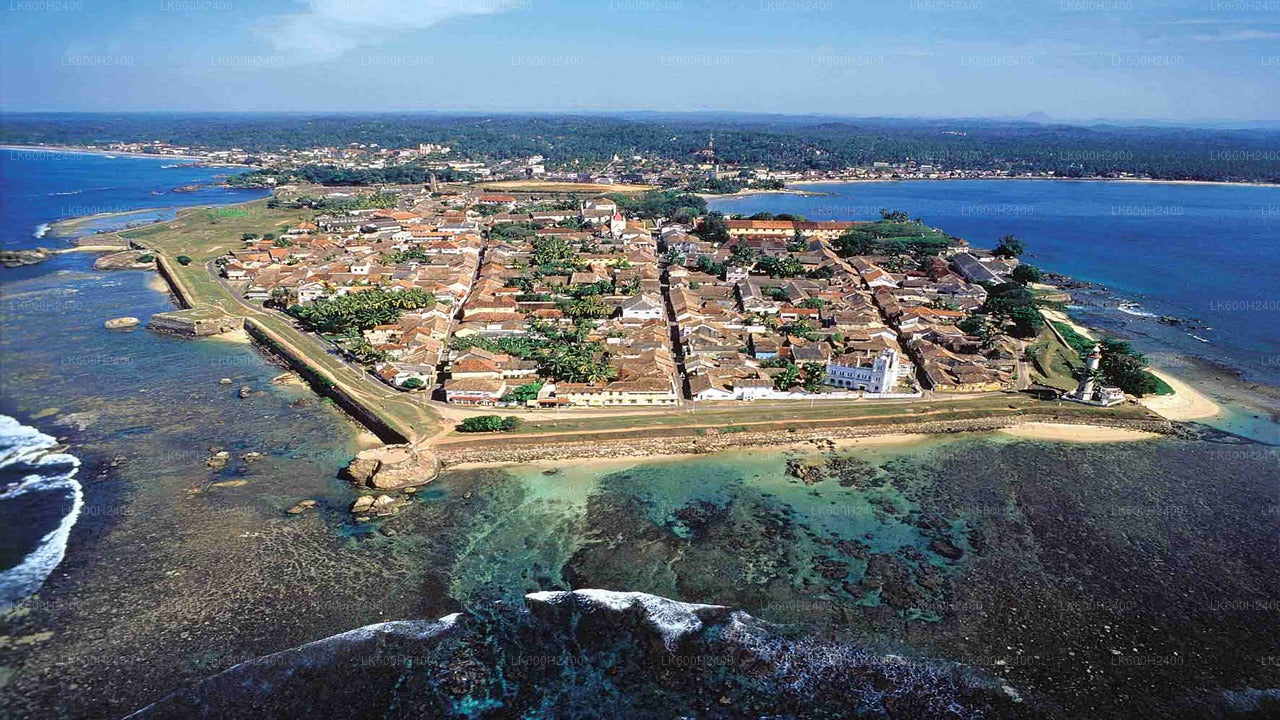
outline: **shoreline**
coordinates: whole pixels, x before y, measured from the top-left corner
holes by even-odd
[[[1087,422],[1073,422],[1049,412],[1017,417],[993,417],[948,421],[928,421],[899,425],[848,426],[816,429],[767,430],[721,434],[629,438],[624,440],[574,440],[556,443],[553,438],[536,439],[526,444],[511,442],[483,445],[432,448],[442,463],[442,471],[565,463],[577,460],[637,463],[696,457],[731,451],[783,451],[796,448],[849,449],[895,445],[911,445],[955,435],[974,436],[1002,431],[1027,440],[1095,443],[1149,440],[1176,434],[1172,421],[1092,418]]]
[[[1174,391],[1171,395],[1140,397],[1138,402],[1152,411],[1171,421],[1193,421],[1218,417],[1224,413],[1224,408],[1208,396],[1188,383],[1165,371],[1147,367],[1146,370],[1168,384]],[[1064,311],[1042,308],[1041,313],[1052,322],[1062,322],[1081,335],[1091,340],[1098,340],[1097,336],[1091,329],[1076,322]]]
[[[142,158],[184,160],[203,162],[207,162],[206,158],[195,156],[141,153],[126,151],[117,151],[95,148],[88,146],[31,145],[30,145],[0,145],[0,150],[28,152],[47,152],[70,153],[109,156],[137,157]],[[227,166],[235,166],[233,163]]]
[[[788,188],[805,185],[824,185],[920,182],[974,181],[1034,181],[1057,182],[1087,182],[1110,183],[1222,186],[1280,188],[1280,183],[1273,183],[1258,181],[1214,181],[1089,177],[1074,178],[1062,177],[943,177],[937,178],[862,179],[826,179],[798,181],[788,184]],[[766,193],[779,191],[761,191]]]

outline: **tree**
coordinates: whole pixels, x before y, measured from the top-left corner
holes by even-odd
[[[563,237],[559,236],[536,237],[532,242],[533,248],[533,262],[539,265],[549,264],[573,258],[575,254],[573,249]]]
[[[890,211],[886,209],[880,209],[881,218],[888,222],[901,223],[909,222],[909,217],[907,213],[902,211]]]
[[[794,364],[787,364],[783,369],[783,371],[774,377],[774,387],[779,391],[784,392],[796,385],[800,378],[800,371]]]
[[[760,259],[754,270],[767,274],[771,277],[786,278],[794,277],[803,274],[805,267],[795,258],[789,255],[784,257],[772,256],[766,256]]]
[[[460,432],[508,432],[516,429],[520,423],[520,419],[512,416],[504,418],[497,415],[483,415],[466,418],[455,427]]]
[[[186,255],[178,255],[175,259],[180,265],[184,266],[188,266],[193,261],[190,257]]]
[[[1035,266],[1023,263],[1015,267],[1011,274],[1012,280],[1025,286],[1031,283],[1037,283],[1041,281],[1043,274],[1041,270]]]
[[[1028,305],[1014,308],[1008,312],[1008,318],[1014,323],[1013,333],[1016,337],[1029,338],[1036,336],[1045,324],[1044,318],[1036,308]]]
[[[822,389],[825,382],[826,374],[826,370],[823,364],[816,362],[807,362],[802,366],[803,387],[808,392],[815,393]]]
[[[1021,256],[1025,249],[1024,242],[1012,234],[1008,234],[1000,238],[999,244],[993,252],[994,255],[1007,258],[1016,258]]]
[[[1118,387],[1125,392],[1139,397],[1157,392],[1159,388],[1159,383],[1155,376],[1146,370],[1147,358],[1134,350],[1127,342],[1113,339],[1103,339],[1101,343],[1102,358],[1099,367],[1108,384]]]
[[[694,234],[709,242],[718,243],[727,242],[730,238],[724,216],[717,212],[711,212],[704,217],[700,226],[694,230]]]
[[[407,390],[419,390],[425,386],[425,382],[419,378],[413,377],[404,381],[401,385],[401,387]]]
[[[519,386],[507,392],[502,398],[503,402],[519,403],[522,404],[528,401],[536,399],[543,386],[543,382],[535,382]]]

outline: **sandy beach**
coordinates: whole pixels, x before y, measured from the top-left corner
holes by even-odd
[[[1174,391],[1174,395],[1168,395],[1143,398],[1138,401],[1151,410],[1170,420],[1183,421],[1203,419],[1218,416],[1222,411],[1221,407],[1210,398],[1184,382],[1164,372],[1148,368],[1150,372],[1166,382]]]
[[[1097,338],[1090,329],[1083,326],[1075,322],[1064,312],[1057,310],[1041,308],[1041,313],[1044,317],[1052,322],[1058,322],[1066,324],[1079,334],[1087,338],[1096,340]]]
[[[1136,430],[1096,426],[1053,423],[1025,423],[999,430],[1000,433],[1026,439],[1079,443],[1102,443],[1146,440],[1163,437],[1159,434]]]

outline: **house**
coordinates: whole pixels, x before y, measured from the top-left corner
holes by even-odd
[[[455,378],[444,383],[443,387],[447,402],[451,404],[478,405],[490,406],[495,404],[509,391],[509,386],[506,380],[499,378]]]
[[[621,306],[621,317],[625,320],[661,320],[663,316],[663,303],[660,298],[649,294],[640,294],[623,302]]]

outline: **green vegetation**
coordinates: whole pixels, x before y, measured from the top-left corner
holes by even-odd
[[[330,213],[344,213],[355,210],[392,208],[396,206],[399,197],[398,193],[390,192],[358,193],[348,197],[318,197],[305,195],[298,197],[287,205],[292,208],[305,208]]]
[[[678,222],[691,222],[706,212],[707,204],[704,199],[693,194],[666,190],[647,192],[638,196],[619,193],[606,195],[609,199],[615,202],[624,215],[647,219],[669,218]]]
[[[1180,127],[1077,126],[966,119],[963,134],[950,132],[958,125],[953,119],[833,118],[770,118],[656,117],[644,120],[608,116],[430,115],[407,113],[366,113],[260,114],[230,118],[224,115],[144,113],[103,114],[9,113],[0,129],[0,144],[76,145],[161,140],[179,145],[260,152],[362,143],[394,148],[432,142],[453,147],[452,157],[498,160],[543,155],[549,168],[575,168],[609,161],[624,147],[626,153],[687,163],[714,132],[717,157],[723,162],[803,171],[835,169],[877,161],[933,163],[939,167],[1014,172],[1052,172],[1062,177],[1113,176],[1129,171],[1163,179],[1280,181],[1280,161],[1275,154],[1280,135],[1275,129],[1199,129]],[[354,171],[311,165],[290,173],[265,174],[282,182],[294,177],[327,184],[352,184],[358,182],[424,182],[430,175],[424,168]],[[461,178],[462,174],[436,171],[441,182]]]
[[[401,387],[408,390],[419,390],[426,386],[424,381],[419,378],[414,377],[406,380],[401,384]]]
[[[262,170],[230,177],[227,182],[234,187],[269,187],[301,181],[312,184],[349,186],[360,185],[391,184],[408,185],[429,183],[433,173],[439,182],[461,182],[473,180],[473,175],[447,169],[433,170],[418,165],[408,164],[378,169],[351,169],[328,165],[316,165],[312,164],[289,170]]]
[[[839,255],[846,257],[861,255],[893,255],[908,254],[916,257],[937,255],[946,248],[957,244],[957,240],[935,229],[928,227],[917,221],[898,221],[895,213],[888,213],[896,220],[883,220],[854,227],[836,240],[835,247]]]
[[[1091,340],[1078,333],[1067,323],[1054,322],[1054,326],[1060,333],[1069,346],[1083,359],[1092,351],[1095,345],[1101,345],[1102,359],[1099,368],[1105,383],[1121,388],[1126,393],[1140,397],[1147,395],[1166,395],[1175,392],[1168,384],[1147,370],[1148,360],[1144,355],[1134,350],[1129,343],[1116,339],[1104,338],[1100,341]]]
[[[187,255],[178,255],[175,259],[180,265],[185,266],[190,265],[192,261],[191,257]]]
[[[1046,322],[1035,304],[1035,295],[1022,285],[1011,282],[987,286],[988,297],[978,312],[998,322],[1012,324],[1011,332],[1015,337],[1026,338],[1035,337]]]
[[[510,432],[515,430],[520,426],[521,422],[519,418],[513,416],[503,417],[496,415],[484,415],[466,418],[455,428],[460,432],[466,433],[489,432]]]
[[[395,323],[406,310],[432,307],[437,303],[433,294],[418,290],[392,292],[377,288],[321,300],[307,306],[295,305],[288,309],[289,314],[294,316],[307,328],[324,335],[352,335],[379,325]]]
[[[1006,235],[1001,237],[999,243],[992,253],[999,257],[1012,258],[1016,258],[1021,256],[1025,250],[1025,245],[1020,239],[1013,235]]]
[[[507,392],[501,399],[504,402],[521,404],[536,399],[543,387],[544,383],[540,381],[521,385]]]
[[[790,278],[805,274],[804,266],[793,256],[787,255],[785,256],[765,256],[758,261],[754,269],[757,272],[761,272],[775,278]]]
[[[579,321],[572,330],[563,331],[548,323],[532,323],[529,334],[521,336],[479,337],[454,338],[450,344],[454,349],[461,350],[477,347],[496,353],[503,353],[538,363],[541,375],[554,381],[573,382],[606,382],[616,378],[617,370],[608,363],[609,356],[602,342],[585,340],[591,327],[588,321]]]
[[[1014,268],[1011,274],[1011,280],[1025,286],[1031,283],[1037,283],[1042,280],[1043,274],[1041,270],[1035,266],[1023,263]]]

